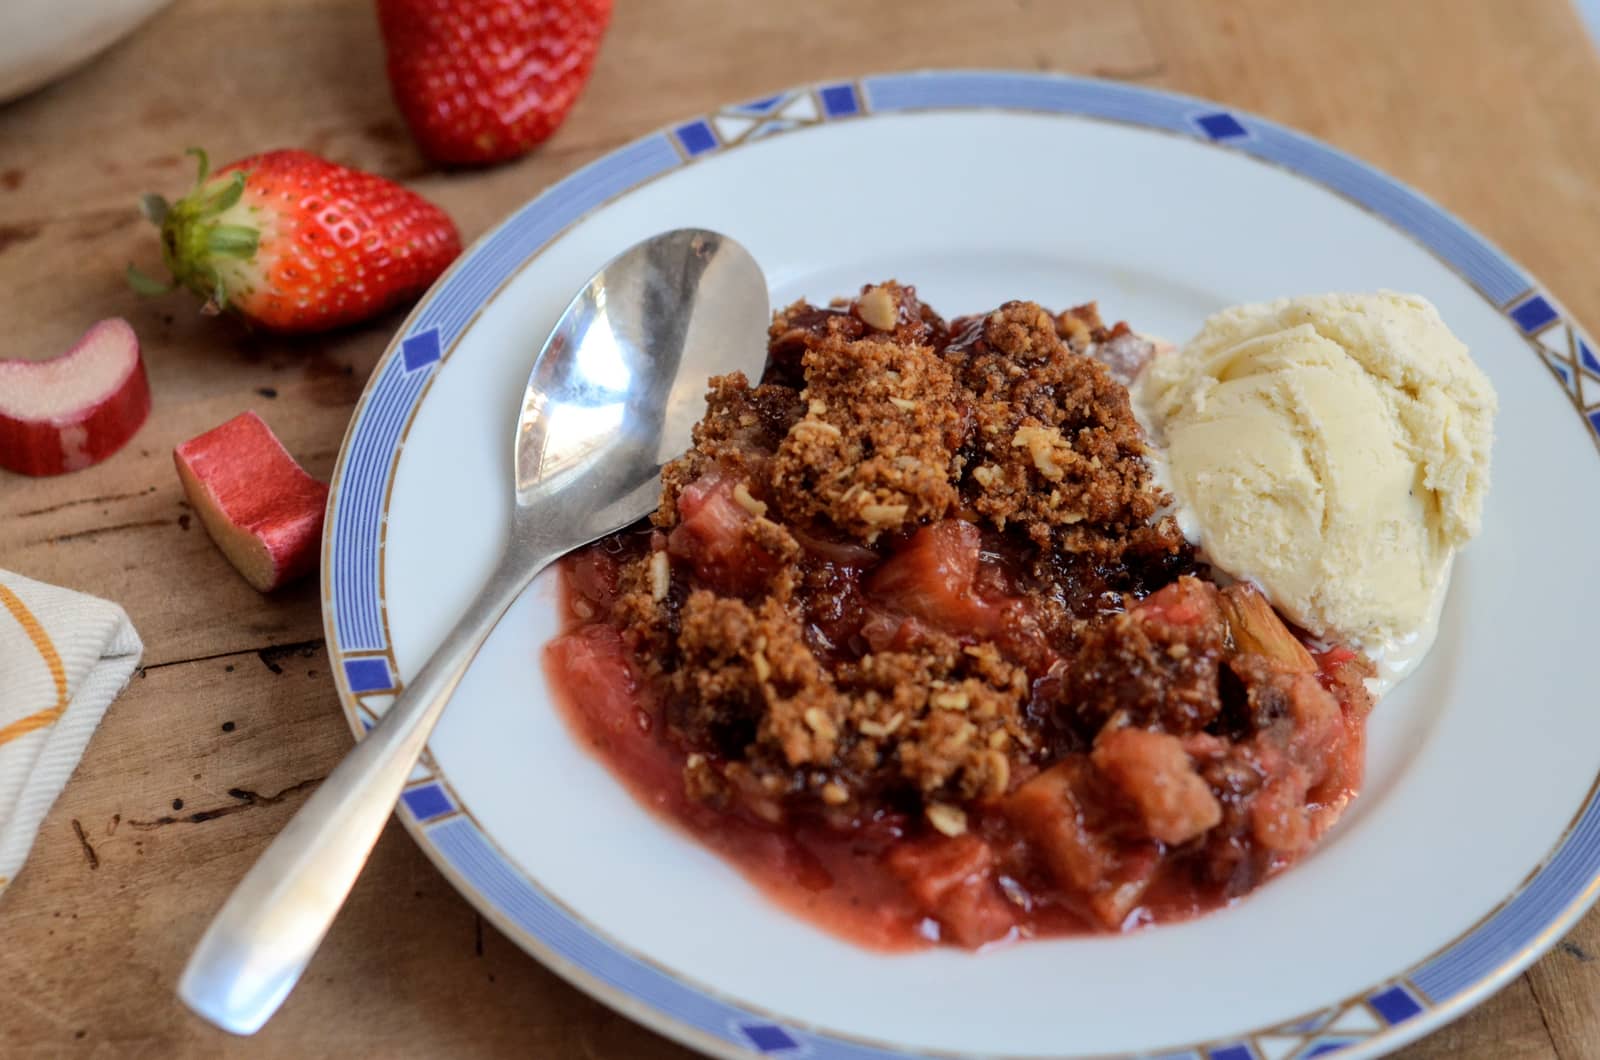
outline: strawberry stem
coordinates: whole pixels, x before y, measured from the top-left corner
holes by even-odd
[[[224,261],[250,262],[260,250],[261,234],[257,227],[243,223],[252,219],[252,210],[239,208],[246,189],[248,174],[238,169],[212,176],[206,152],[193,147],[186,153],[197,160],[196,186],[183,198],[171,204],[157,195],[145,195],[140,202],[141,212],[160,226],[163,261],[171,274],[171,281],[164,284],[130,267],[127,281],[140,294],[159,295],[181,285],[193,290],[205,301],[201,311],[213,315],[226,308],[229,298],[228,277],[231,271]]]
[[[205,150],[198,147],[192,147],[186,150],[185,155],[197,158],[197,174],[195,182],[196,188],[204,183],[209,175],[209,159]]]

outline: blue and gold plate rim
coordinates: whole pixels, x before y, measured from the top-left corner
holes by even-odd
[[[1565,392],[1600,453],[1600,362],[1593,344],[1551,294],[1493,244],[1422,195],[1376,169],[1313,138],[1242,111],[1161,90],[1066,76],[992,71],[922,71],[814,84],[756,99],[662,129],[614,151],[549,188],[470,247],[414,309],[374,370],[357,407],[336,464],[323,544],[322,588],[325,634],[341,705],[358,739],[400,686],[385,611],[382,558],[395,466],[415,414],[443,363],[484,306],[531,260],[576,222],[644,184],[695,162],[777,134],[878,115],[922,111],[1001,110],[1115,122],[1184,137],[1253,157],[1323,186],[1403,232],[1468,283],[1506,318]],[[892,1046],[789,1022],[718,995],[635,954],[557,901],[502,852],[469,812],[427,755],[402,795],[397,815],[441,871],[501,931],[578,987],[667,1036],[716,1055],[868,1060],[904,1055]],[[1454,940],[1409,970],[1313,1012],[1218,1040],[1168,1047],[1158,1060],[1258,1060],[1262,1057],[1377,1056],[1460,1015],[1529,965],[1578,921],[1600,894],[1600,800],[1594,785],[1545,861],[1491,912]]]

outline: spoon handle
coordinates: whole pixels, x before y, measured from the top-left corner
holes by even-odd
[[[210,925],[190,959],[177,988],[181,999],[195,1012],[226,1031],[247,1035],[257,1031],[284,1001],[309,962],[362,869],[442,711],[477,652],[502,615],[548,559],[532,561],[516,547],[508,550],[478,597],[376,725],[334,769],[249,870]]]

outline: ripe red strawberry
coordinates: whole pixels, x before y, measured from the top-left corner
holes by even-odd
[[[562,122],[586,82],[612,7],[612,0],[378,0],[377,8],[388,55],[388,74],[395,99],[423,153],[437,162],[455,164],[493,163],[517,157],[549,137]]]
[[[129,267],[129,280],[140,293],[157,294],[181,285],[205,297],[207,313],[231,309],[263,327],[284,332],[315,332],[358,322],[418,296],[456,258],[462,246],[455,225],[442,210],[393,181],[332,163],[302,150],[278,150],[236,161],[210,176],[204,152],[192,151],[200,160],[196,185],[189,195],[170,205],[158,196],[145,196],[141,208],[161,229],[162,256],[173,279],[164,285]]]

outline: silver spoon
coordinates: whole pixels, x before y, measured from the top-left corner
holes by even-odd
[[[475,655],[501,617],[537,573],[565,553],[629,524],[652,510],[658,501],[660,468],[689,447],[692,427],[703,413],[707,377],[762,364],[769,311],[766,277],[741,245],[715,232],[683,228],[639,243],[602,268],[567,308],[538,356],[526,387],[513,444],[515,506],[504,554],[477,598],[379,722],[316,790],[251,868],[207,929],[180,979],[178,994],[196,1013],[233,1034],[253,1034],[276,1011],[300,977],[363,867],[440,715]]]

